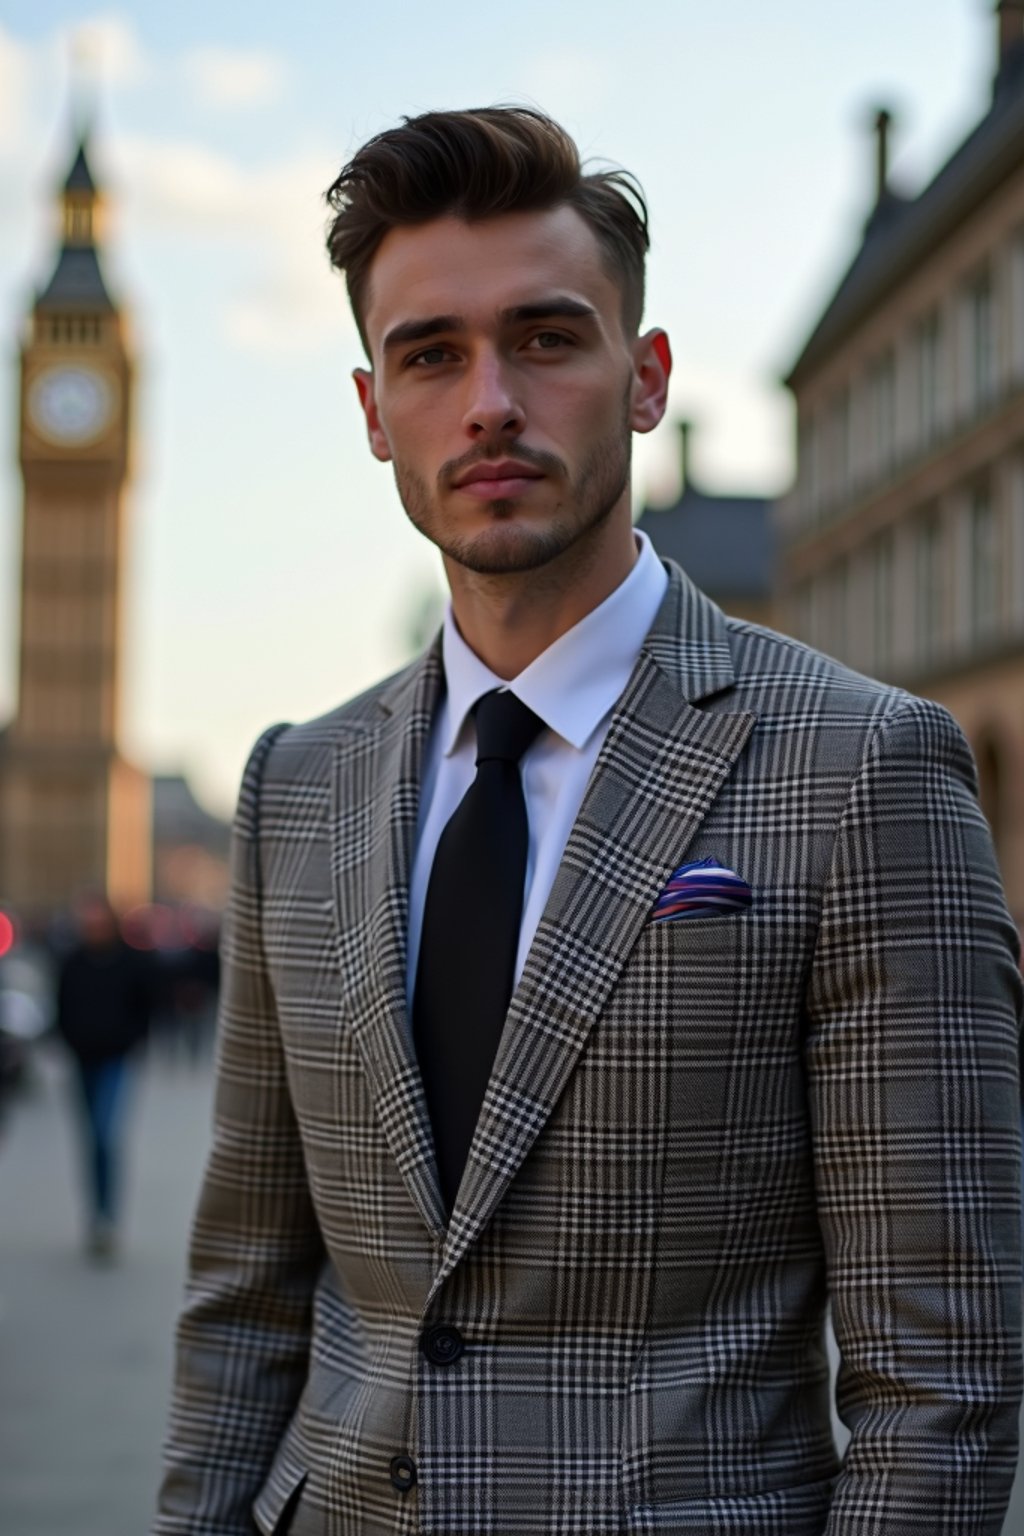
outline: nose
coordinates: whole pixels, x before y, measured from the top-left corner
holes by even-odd
[[[525,427],[525,412],[516,387],[514,375],[498,354],[488,353],[477,358],[468,373],[467,396],[463,424],[469,436],[475,440],[519,435]]]

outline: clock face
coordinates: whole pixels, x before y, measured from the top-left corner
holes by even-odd
[[[105,377],[91,369],[80,365],[48,368],[34,380],[29,393],[28,410],[33,425],[41,435],[61,446],[80,446],[92,442],[101,434],[111,417],[114,403],[112,386]]]

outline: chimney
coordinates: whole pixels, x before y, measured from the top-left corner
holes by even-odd
[[[1024,0],[999,0],[996,7],[999,27],[999,49],[998,60],[1000,64],[1009,51],[1024,39]]]
[[[677,423],[680,442],[680,500],[686,494],[691,485],[690,451],[691,437],[693,426],[691,421],[683,419]]]
[[[894,120],[892,112],[887,107],[881,107],[876,111],[874,122],[876,141],[876,168],[875,207],[879,207],[885,200],[889,192],[889,176],[890,136]]]
[[[1024,0],[997,0],[996,9],[998,25],[998,47],[997,70],[995,78],[995,93],[999,94],[1003,88],[1015,82],[1021,71],[1024,51],[1021,46],[1024,42]]]

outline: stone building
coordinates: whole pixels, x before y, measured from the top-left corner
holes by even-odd
[[[696,484],[691,467],[691,422],[679,422],[680,441],[680,491],[675,501],[668,507],[645,505],[636,523],[650,538],[659,555],[676,561],[702,590],[730,615],[774,627],[778,621],[774,592],[775,584],[776,546],[772,501],[766,497],[714,494]]]
[[[876,196],[858,252],[788,375],[798,418],[798,471],[794,488],[778,507],[780,626],[856,667],[941,701],[959,718],[977,757],[983,804],[991,821],[1013,912],[1024,924],[1024,0],[1002,0],[997,9],[998,51],[991,103],[983,118],[929,184],[913,195],[892,185],[889,170],[890,115],[878,113]]]
[[[125,650],[124,597],[132,434],[133,354],[127,313],[111,297],[100,261],[103,203],[82,141],[60,193],[62,238],[54,269],[31,305],[21,348],[18,449],[23,489],[17,713],[0,738],[0,903],[27,918],[44,920],[86,886],[103,890],[123,908],[148,899],[151,875],[150,785],[147,776],[125,759],[120,746],[122,664]]]
[[[206,810],[196,799],[186,777],[179,775],[155,775],[152,781],[153,813],[153,900],[167,905],[188,904],[219,911],[226,903],[229,880],[230,824]]]

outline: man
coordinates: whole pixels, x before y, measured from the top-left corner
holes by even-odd
[[[392,465],[408,516],[441,551],[452,594],[442,637],[410,668],[320,721],[266,732],[247,766],[236,824],[214,1146],[196,1220],[158,1533],[351,1536],[682,1531],[750,1536],[995,1536],[1013,1477],[1020,1380],[1016,1117],[1019,988],[1015,948],[963,738],[941,708],[858,676],[789,640],[724,616],[630,527],[630,435],[661,420],[672,357],[663,331],[640,331],[647,219],[624,175],[583,176],[572,140],[540,113],[497,109],[423,115],[365,145],[332,187],[331,257],[344,272],[370,364],[355,375],[373,454]],[[832,1443],[823,1325],[829,1298],[842,1357],[838,1406],[853,1435],[841,1466]]]
[[[123,1126],[133,1056],[144,1041],[149,1027],[152,996],[151,976],[144,956],[124,942],[112,905],[101,891],[88,891],[79,896],[72,913],[77,940],[62,959],[58,977],[55,1024],[72,1058],[81,1132],[84,1195],[87,1215],[86,1248],[91,1257],[104,1260],[114,1257],[123,1180]]]

